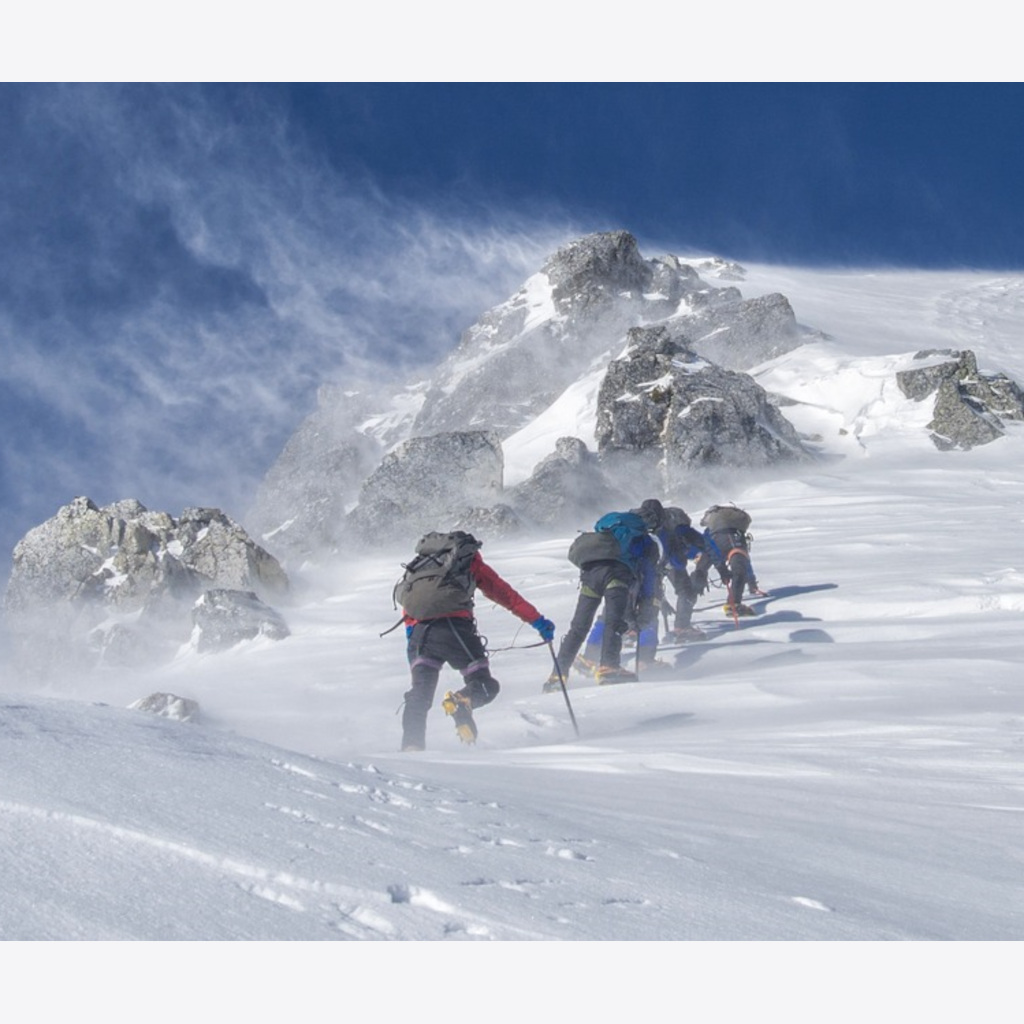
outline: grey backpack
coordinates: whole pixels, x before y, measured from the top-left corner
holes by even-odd
[[[743,534],[747,532],[752,521],[750,515],[745,511],[733,505],[726,506],[714,505],[707,509],[701,520],[701,525],[707,527],[711,533],[728,530],[733,530]]]
[[[404,566],[405,573],[395,586],[393,593],[394,602],[408,615],[417,620],[441,617],[455,612],[472,610],[475,581],[469,570],[474,557],[483,544],[470,534],[460,530],[449,533],[430,532],[422,537],[416,546],[414,558]]]
[[[605,531],[581,532],[573,541],[568,551],[568,559],[574,565],[581,568],[593,563],[603,561],[617,561],[622,559],[622,551],[620,543],[612,533]]]

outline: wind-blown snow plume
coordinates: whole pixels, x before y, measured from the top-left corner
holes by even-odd
[[[281,93],[193,86],[6,86],[0,138],[8,158],[0,174],[0,218],[6,243],[0,254],[0,395],[5,416],[0,463],[0,546],[9,551],[17,537],[80,492],[108,501],[133,496],[155,506],[214,505],[243,513],[259,479],[315,400],[316,388],[326,381],[393,378],[440,357],[478,313],[510,290],[566,232],[503,211],[499,219],[470,206],[431,209],[383,196],[370,181],[339,172],[311,148],[291,120]]]

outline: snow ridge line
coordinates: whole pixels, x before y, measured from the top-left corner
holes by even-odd
[[[386,907],[393,911],[396,904],[404,904],[445,918],[446,929],[456,923],[476,938],[494,938],[495,923],[486,917],[449,904],[427,888],[397,883],[380,892],[306,878],[226,857],[214,855],[178,842],[85,816],[7,801],[0,800],[0,812],[68,824],[171,853],[200,865],[237,876],[239,884],[251,895],[271,901],[298,912],[308,909],[296,898],[270,887],[275,886],[301,893],[326,896],[348,902],[351,906],[338,908],[344,916],[359,926],[380,934],[393,935],[396,927],[385,917],[380,917],[379,910]],[[544,939],[549,937],[537,930],[508,923],[500,928],[509,937],[525,939]]]
[[[382,904],[392,902],[388,896],[333,883],[309,879],[227,857],[208,853],[182,843],[84,816],[0,800],[0,813],[9,813],[69,824],[171,853],[199,864],[236,875],[241,878],[286,886],[302,892],[317,893],[357,900],[371,899]]]

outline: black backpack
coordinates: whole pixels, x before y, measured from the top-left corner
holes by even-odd
[[[405,572],[393,589],[393,600],[406,614],[417,620],[441,617],[455,612],[472,610],[475,582],[469,570],[474,557],[483,544],[470,534],[460,530],[449,533],[430,532],[423,536],[417,544],[414,558],[404,566]]]
[[[619,561],[622,557],[622,551],[620,543],[612,533],[607,531],[580,533],[572,542],[568,551],[568,560],[579,569],[593,563],[603,561]]]
[[[663,510],[662,524],[661,529],[665,531],[669,535],[673,534],[678,527],[687,527],[692,525],[691,517],[681,508],[674,506],[665,506]]]

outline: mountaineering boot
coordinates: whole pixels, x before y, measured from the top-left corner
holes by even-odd
[[[560,679],[557,673],[553,672],[544,683],[542,687],[542,692],[547,693],[556,692],[561,689],[561,684]]]
[[[723,607],[725,614],[731,616],[735,615],[741,617],[747,617],[756,616],[757,613],[747,605],[741,603],[735,606],[726,603]]]
[[[637,675],[629,670],[616,666],[600,666],[596,671],[595,675],[598,685],[604,685],[638,681]]]
[[[756,588],[751,591],[752,596],[759,597],[769,597],[771,593],[761,590],[760,588]]]
[[[474,721],[469,697],[461,693],[448,691],[442,701],[442,706],[446,714],[453,718],[455,725],[456,731],[463,743],[470,744],[475,743],[477,736],[477,729]]]
[[[424,746],[420,744],[412,742],[402,744],[401,752],[421,752],[425,750]]]
[[[575,671],[582,675],[593,677],[598,666],[596,662],[587,658],[582,655],[578,655],[573,663],[573,667]]]
[[[666,633],[665,638],[668,642],[675,643],[699,642],[707,639],[707,634],[699,628],[692,626],[687,626],[671,630]]]

